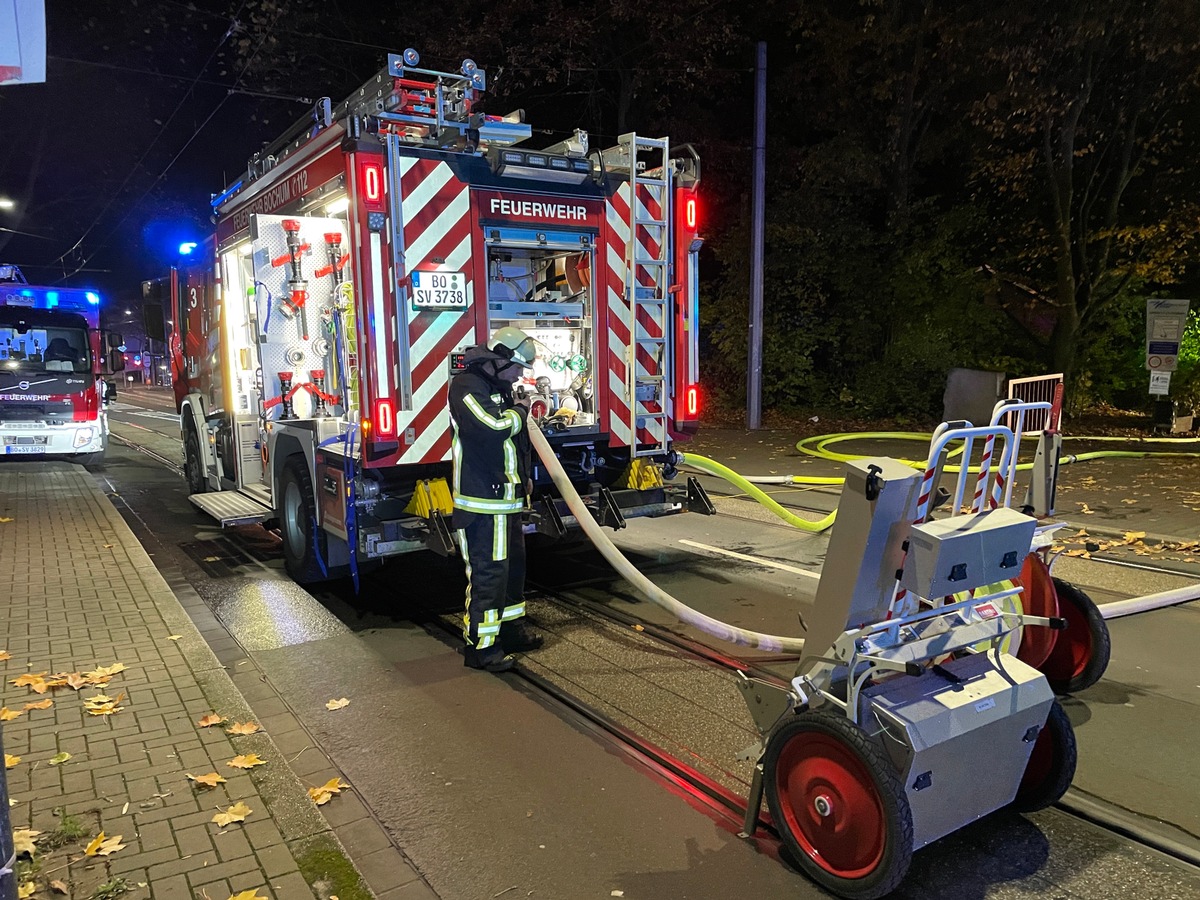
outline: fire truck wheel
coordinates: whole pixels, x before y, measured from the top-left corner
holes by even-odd
[[[912,814],[905,791],[889,758],[873,739],[839,712],[819,711],[788,715],[775,726],[767,740],[764,765],[767,802],[782,839],[796,862],[809,877],[833,893],[852,900],[871,900],[887,895],[897,887],[909,869],[913,850]]]
[[[1052,704],[1046,723],[1038,736],[1012,806],[1015,811],[1027,813],[1045,809],[1061,799],[1073,780],[1077,759],[1077,747],[1072,725],[1063,707],[1055,700]]]
[[[278,515],[286,571],[299,585],[326,580],[329,576],[322,571],[320,560],[328,557],[324,532],[317,530],[312,481],[303,455],[294,455],[286,461],[281,476]]]
[[[199,439],[194,427],[188,424],[185,442],[185,475],[189,494],[198,494],[206,491],[207,487],[201,456]]]
[[[1047,678],[1055,692],[1061,694],[1076,693],[1094,685],[1103,675],[1109,662],[1111,651],[1111,638],[1106,622],[1093,600],[1083,590],[1068,582],[1054,577],[1053,582],[1059,601],[1059,615],[1066,619],[1069,627],[1059,633],[1053,649],[1048,658],[1039,668]]]

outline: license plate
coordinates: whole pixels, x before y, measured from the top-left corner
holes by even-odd
[[[20,445],[16,446],[6,446],[5,449],[6,454],[44,454],[47,449],[43,446],[27,446]]]
[[[467,280],[464,272],[425,271],[412,273],[412,305],[414,310],[441,309],[454,309],[463,310],[468,307]]]

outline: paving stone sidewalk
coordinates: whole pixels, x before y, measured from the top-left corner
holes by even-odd
[[[232,722],[252,719],[249,707],[117,511],[80,466],[43,462],[0,465],[0,580],[5,636],[0,640],[3,706],[21,715],[2,724],[5,753],[21,758],[7,773],[12,826],[52,833],[66,811],[95,834],[121,835],[125,848],[107,856],[72,855],[64,871],[52,876],[68,884],[70,898],[107,897],[100,888],[123,878],[129,900],[223,900],[248,889],[273,900],[326,900],[332,892],[347,900],[372,896],[267,733],[231,736],[221,726],[200,728],[197,721],[216,708]],[[119,663],[126,667],[103,686],[49,688],[39,696],[30,686],[11,683],[22,675],[89,672]],[[212,821],[214,814],[240,801],[253,810],[243,823],[221,827]],[[120,701],[112,715],[90,715],[84,700],[99,693]],[[256,754],[267,762],[254,775],[226,764],[240,754]],[[228,781],[210,790],[195,786],[186,776],[217,772]],[[52,699],[49,709],[25,709],[25,705]],[[40,876],[36,898],[52,896]],[[49,763],[58,754],[71,754],[66,763]]]

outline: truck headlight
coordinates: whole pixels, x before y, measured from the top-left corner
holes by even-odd
[[[77,429],[74,439],[74,447],[77,448],[86,445],[92,441],[95,433],[95,429],[90,427]]]

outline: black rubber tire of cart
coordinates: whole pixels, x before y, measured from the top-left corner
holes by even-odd
[[[207,482],[202,461],[199,439],[195,427],[189,424],[186,428],[185,443],[185,461],[184,470],[189,494],[198,494],[207,491]]]
[[[1011,807],[1018,812],[1029,813],[1047,808],[1060,800],[1070,786],[1074,776],[1077,762],[1077,747],[1072,725],[1063,707],[1055,700],[1052,705],[1045,725],[1039,733],[1017,793]]]
[[[322,569],[321,561],[328,558],[325,534],[316,525],[313,485],[305,457],[301,454],[295,454],[286,461],[281,472],[277,512],[286,572],[298,584],[308,584],[327,580],[335,574]]]
[[[913,852],[912,814],[903,786],[886,753],[861,729],[839,712],[821,710],[790,715],[777,723],[769,736],[763,762],[767,801],[778,831],[796,862],[812,880],[835,894],[853,900],[873,900],[891,893],[907,875]]]
[[[1052,578],[1059,602],[1059,615],[1067,620],[1068,628],[1057,633],[1057,639],[1050,655],[1040,668],[1057,694],[1070,694],[1085,690],[1100,680],[1108,666],[1111,652],[1111,638],[1106,622],[1093,600],[1083,591],[1074,585],[1058,578]]]

